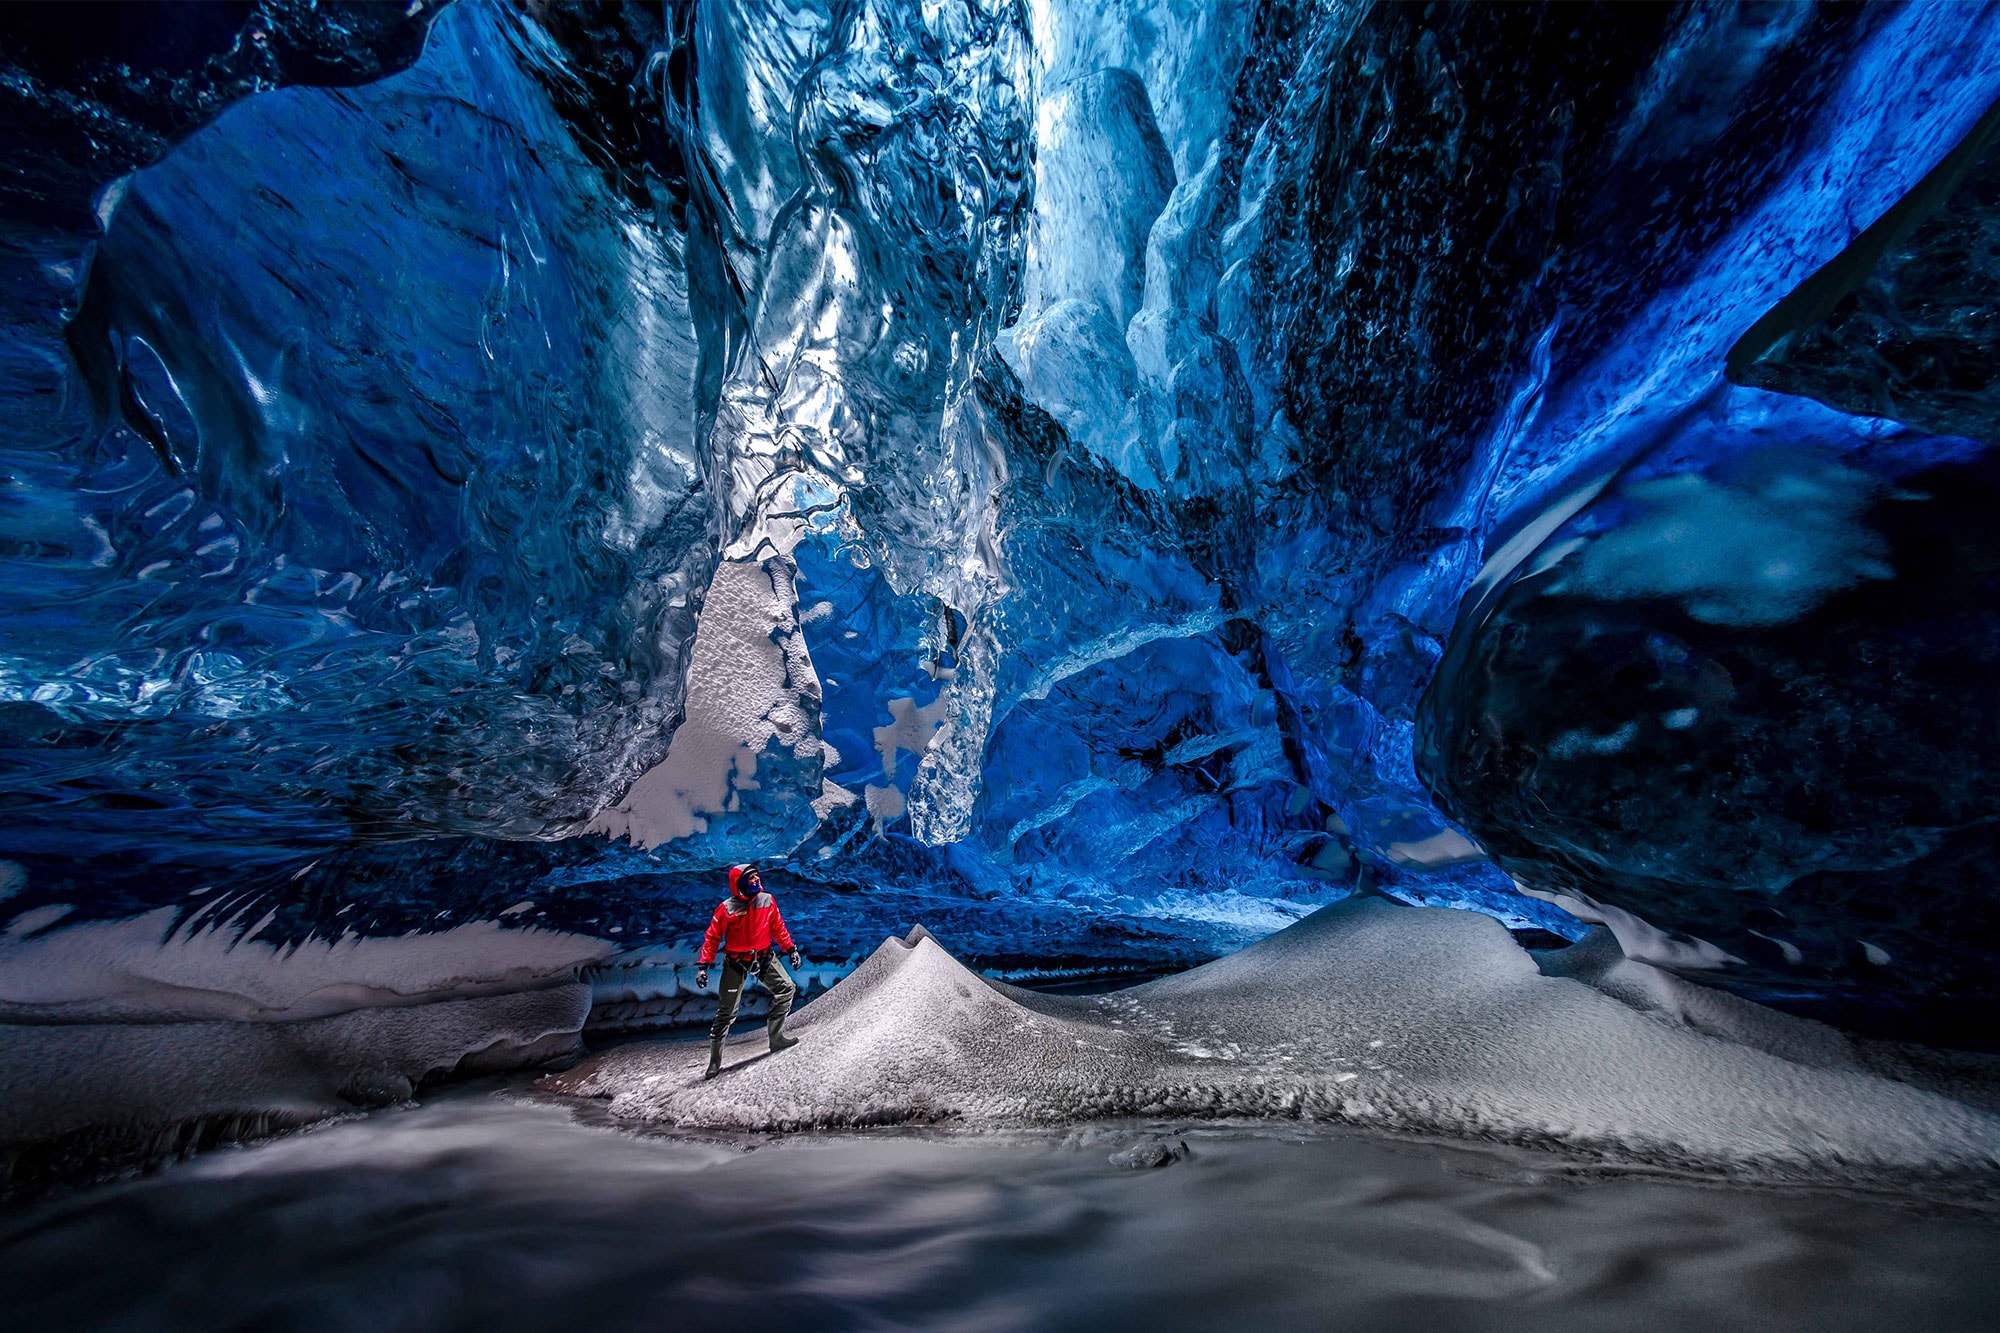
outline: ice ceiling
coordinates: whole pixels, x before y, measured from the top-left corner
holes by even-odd
[[[497,917],[640,941],[697,931],[726,861],[765,859],[803,936],[832,957],[920,918],[975,959],[1171,964],[1222,952],[1360,890],[1571,934],[1606,919],[1629,950],[1856,1023],[1948,1038],[1995,999],[2000,630],[1995,297],[2000,297],[2000,15],[1979,4],[1574,6],[907,0],[384,6],[262,4],[13,8],[0,21],[0,563],[0,869],[16,933],[170,907],[255,917],[276,937],[397,932]]]

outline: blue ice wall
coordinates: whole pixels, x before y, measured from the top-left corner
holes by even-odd
[[[693,445],[693,344],[671,240],[610,199],[531,77],[532,33],[474,5],[440,19],[417,68],[357,89],[286,89],[240,102],[152,167],[106,186],[103,236],[60,263],[15,264],[18,354],[38,363],[8,424],[10,557],[0,612],[9,628],[2,687],[24,730],[10,795],[27,819],[16,848],[239,856],[450,831],[532,838],[588,817],[632,772],[631,731],[673,715],[690,586],[712,555],[711,525]]]
[[[985,955],[1191,957],[1235,946],[1354,891],[1471,908],[1573,936],[1583,924],[1547,899],[1617,901],[1667,930],[1716,933],[1789,873],[1798,838],[1729,772],[1655,790],[1653,753],[1618,748],[1617,654],[1562,646],[1606,633],[1644,657],[1666,610],[1723,634],[1830,634],[1845,602],[1918,565],[1877,510],[1907,481],[1984,456],[1912,395],[1855,399],[1833,371],[1723,377],[1744,333],[1844,253],[1865,292],[1911,291],[1911,260],[1868,289],[1850,248],[1964,142],[2000,93],[1994,12],[1978,5],[1644,7],[706,3],[533,11],[464,0],[431,17],[418,54],[371,30],[321,34],[343,77],[215,77],[196,106],[106,74],[88,41],[10,36],[13,67],[134,127],[124,155],[73,153],[8,206],[0,714],[14,902],[115,915],[221,882],[276,909],[274,930],[403,929],[535,899],[536,922],[666,939],[691,929],[725,849],[756,845],[825,932],[934,915]],[[796,589],[762,629],[702,615],[730,566],[757,563]],[[1894,802],[1857,821],[1829,873],[1905,867]],[[1918,659],[1964,662],[1971,625],[1868,639],[1885,683]],[[1554,636],[1527,678],[1476,672],[1507,634]],[[1780,950],[1743,973],[1769,988],[1833,985]],[[219,20],[175,38],[193,50],[251,50]],[[1743,688],[1748,732],[1790,704]],[[1763,644],[1757,670],[1782,677],[1803,650]],[[1724,854],[1711,827],[1724,808],[1747,841]],[[1976,783],[1928,826],[1972,820]],[[251,7],[242,34],[296,8]]]

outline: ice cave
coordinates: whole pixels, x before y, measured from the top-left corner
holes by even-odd
[[[15,1329],[679,1329],[767,1319],[809,1329],[2000,1329],[2000,6],[1981,0],[1521,0],[52,0],[0,6],[0,1303]]]

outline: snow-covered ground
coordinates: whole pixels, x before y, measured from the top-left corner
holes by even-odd
[[[1649,1164],[1773,1177],[1878,1178],[1984,1175],[2000,1164],[2000,1117],[1893,1077],[1834,1030],[1737,1002],[1591,947],[1545,971],[1493,920],[1467,913],[1359,901],[1335,905],[1227,959],[1129,990],[1081,999],[1038,995],[984,981],[922,931],[885,943],[863,966],[796,1017],[797,1050],[767,1056],[761,1031],[733,1039],[722,1076],[704,1082],[705,1045],[683,1042],[636,1043],[613,1049],[543,1083],[553,1091],[607,1100],[614,1119],[672,1126],[764,1130],[916,1123],[974,1126],[1042,1125],[1117,1116],[1293,1118],[1557,1148]]]

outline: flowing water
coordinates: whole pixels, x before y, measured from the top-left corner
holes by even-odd
[[[58,1196],[0,1215],[0,1304],[10,1328],[324,1330],[795,1328],[1105,1329],[1109,1328],[1568,1329],[1974,1329],[2000,1326],[2000,1219],[1970,1208],[1802,1189],[1761,1189],[1592,1171],[1520,1151],[1391,1141],[1352,1134],[1139,1125],[1050,1136],[837,1135],[722,1141],[631,1134],[506,1086],[486,1086],[200,1158],[155,1175]],[[1159,1141],[1189,1151],[1160,1169],[1121,1168],[1114,1153]]]

